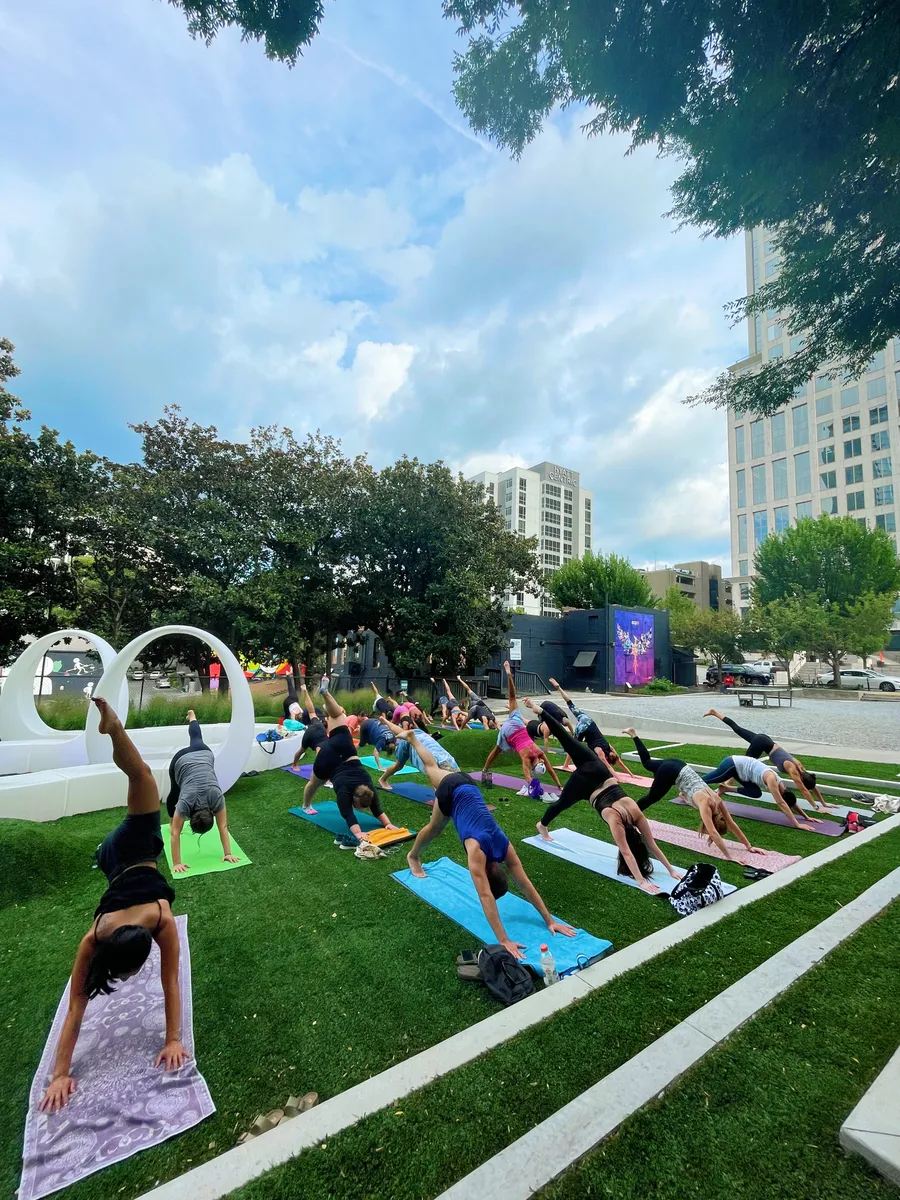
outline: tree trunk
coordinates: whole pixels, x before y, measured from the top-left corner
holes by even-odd
[[[840,689],[842,686],[840,671],[840,666],[843,652],[839,651],[831,656],[833,679],[833,686]]]

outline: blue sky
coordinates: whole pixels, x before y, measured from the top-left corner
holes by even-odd
[[[0,333],[15,342],[22,375],[15,389],[35,415],[84,447],[127,460],[139,453],[129,422],[155,419],[167,402],[234,438],[260,423],[324,430],[381,465],[407,452],[469,471],[549,459],[577,469],[596,494],[598,547],[627,554],[635,563],[706,557],[728,562],[725,420],[719,412],[688,410],[680,401],[746,352],[745,332],[727,327],[721,306],[744,291],[743,242],[704,240],[664,219],[673,165],[612,138],[587,140],[578,128],[584,114],[560,113],[518,162],[472,135],[452,99],[452,55],[461,45],[436,0],[344,0],[327,4],[322,32],[294,70],[267,61],[259,45],[223,35],[209,48],[189,38],[182,13],[157,0],[0,0],[0,102],[6,115],[0,175]]]

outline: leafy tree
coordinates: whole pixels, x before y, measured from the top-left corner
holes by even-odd
[[[427,464],[404,457],[392,466],[365,476],[366,497],[356,510],[356,555],[350,566],[353,606],[352,625],[366,626],[378,634],[395,669],[411,673],[429,663],[439,671],[485,662],[511,623],[501,598],[519,582],[534,591],[539,588],[534,539],[524,539],[506,530],[497,506],[485,503],[483,488],[453,474],[442,462]]]
[[[192,36],[201,38],[209,45],[221,30],[231,27],[240,29],[243,40],[264,41],[266,57],[294,66],[304,47],[313,40],[324,14],[323,0],[169,0],[170,4],[184,11],[188,19],[188,28]]]
[[[602,608],[610,604],[648,608],[660,607],[660,601],[653,594],[644,576],[625,559],[613,553],[604,556],[586,552],[583,558],[570,560],[546,578],[545,587],[558,606],[585,609]]]
[[[847,653],[870,654],[882,648],[887,643],[892,616],[892,597],[868,593],[845,606],[823,601],[819,611],[819,621],[813,648],[829,662],[833,675],[833,686],[840,688],[842,684],[840,670],[842,659]]]
[[[900,588],[900,566],[893,541],[882,529],[866,529],[850,517],[837,518],[823,515],[816,519],[804,518],[783,532],[771,534],[757,549],[754,561],[756,575],[753,586],[754,602],[763,606],[790,597],[802,598],[816,596],[843,609],[868,593],[894,596]]]
[[[671,585],[666,591],[663,598],[659,603],[660,607],[669,611],[670,633],[670,638],[673,645],[689,648],[693,648],[688,640],[690,635],[697,609],[693,601],[682,593],[678,585]]]
[[[821,603],[816,596],[790,596],[764,605],[752,605],[745,624],[747,636],[744,645],[768,652],[782,667],[788,675],[788,686],[791,687],[791,663],[795,654],[815,648],[821,625]]]
[[[0,338],[0,661],[5,661],[19,651],[26,635],[40,636],[56,627],[54,609],[73,603],[76,591],[69,565],[70,556],[79,552],[77,518],[87,505],[92,492],[98,459],[90,453],[79,454],[71,442],[59,442],[58,432],[43,425],[36,436],[27,427],[31,415],[4,386],[20,373],[13,360],[14,345]]]
[[[650,143],[681,160],[684,169],[673,187],[675,217],[721,237],[763,224],[773,232],[782,260],[781,276],[730,307],[735,321],[766,309],[788,314],[790,332],[805,334],[805,347],[795,356],[769,364],[758,375],[722,376],[700,399],[760,413],[776,412],[823,363],[837,362],[854,375],[900,330],[900,292],[895,284],[900,251],[900,145],[896,136],[900,107],[896,79],[900,50],[896,5],[880,0],[785,5],[782,0],[753,0],[747,5],[691,0],[675,3],[633,0],[444,0],[444,12],[470,36],[468,50],[455,59],[457,100],[473,127],[519,155],[556,105],[583,104],[597,114],[586,125],[587,133],[629,132],[634,147]]]
[[[728,610],[696,609],[692,620],[685,625],[683,634],[688,644],[712,660],[721,681],[723,664],[742,661],[742,642],[746,634],[744,623],[738,615]]]

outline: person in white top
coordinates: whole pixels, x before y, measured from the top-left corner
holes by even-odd
[[[761,797],[764,789],[769,791],[776,803],[794,827],[814,831],[814,826],[805,820],[798,820],[797,798],[795,793],[781,782],[775,769],[755,758],[737,755],[725,758],[714,770],[702,777],[706,784],[717,786],[720,793],[730,792],[756,799]],[[729,786],[735,779],[741,786]]]

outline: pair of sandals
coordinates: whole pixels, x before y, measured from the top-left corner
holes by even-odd
[[[478,962],[478,953],[473,951],[464,951],[456,957],[456,972],[459,979],[465,982],[483,982]]]
[[[308,1092],[302,1097],[290,1096],[282,1109],[273,1110],[267,1114],[258,1116],[248,1131],[242,1134],[238,1141],[238,1145],[242,1144],[274,1129],[279,1125],[309,1110],[318,1104],[320,1095],[316,1092]]]
[[[770,876],[772,872],[761,868],[751,867],[746,867],[743,873],[745,878],[755,881],[764,879]]]

